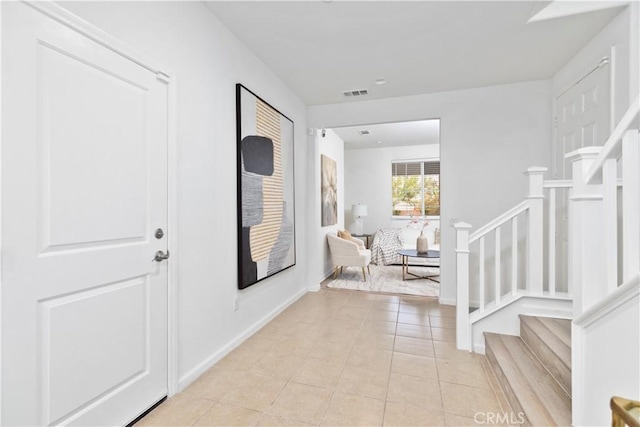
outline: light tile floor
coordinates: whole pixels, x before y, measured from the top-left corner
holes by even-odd
[[[455,307],[440,305],[433,299],[323,289],[316,293],[308,293],[214,366],[183,392],[166,401],[139,422],[137,426],[331,426],[458,426],[477,425],[473,418],[478,413],[506,413],[510,411],[484,356],[455,350]],[[486,425],[486,415],[480,414],[476,419]]]

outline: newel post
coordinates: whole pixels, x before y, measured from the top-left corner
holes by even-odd
[[[544,208],[544,175],[548,169],[544,167],[530,167],[525,173],[529,179],[529,189],[527,199],[529,201],[528,222],[526,253],[526,288],[531,295],[543,295],[543,244],[544,222],[543,216]]]
[[[472,351],[471,344],[471,331],[469,314],[469,232],[471,225],[463,222],[459,222],[453,225],[456,230],[456,284],[457,288],[456,295],[456,345],[458,349]]]
[[[569,232],[569,276],[570,280],[569,287],[570,291],[573,295],[573,307],[575,316],[579,315],[593,304],[599,301],[607,295],[605,234],[604,229],[604,209],[602,185],[587,185],[586,180],[586,174],[599,153],[602,147],[585,147],[569,153],[565,156],[572,164],[573,193],[569,200],[570,205]]]

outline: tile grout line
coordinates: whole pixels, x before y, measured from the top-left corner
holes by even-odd
[[[400,302],[396,312],[396,319],[393,337],[393,344],[391,352],[391,358],[390,362],[389,373],[387,377],[387,384],[385,392],[384,400],[384,404],[381,425],[384,426],[384,422],[386,414],[391,377],[393,366],[393,361],[395,350],[395,345],[397,334],[399,316]]]

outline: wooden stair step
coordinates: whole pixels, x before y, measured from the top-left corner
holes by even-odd
[[[522,412],[532,426],[571,426],[571,400],[569,396],[550,374],[520,337],[484,332],[487,357],[499,381],[512,408],[515,413]]]
[[[523,340],[569,396],[571,394],[571,320],[520,315],[520,335]]]

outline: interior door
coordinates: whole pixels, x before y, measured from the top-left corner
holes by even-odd
[[[585,77],[555,100],[555,136],[553,174],[554,179],[572,179],[572,164],[564,158],[566,154],[580,148],[591,146],[603,146],[610,132],[610,67],[605,63]],[[557,233],[556,238],[556,282],[561,287],[568,282],[568,196],[567,192],[559,191],[556,202],[557,209],[556,214]]]
[[[554,179],[571,179],[571,164],[563,157],[568,153],[577,149],[589,146],[603,146],[610,132],[610,91],[609,66],[605,64],[595,70],[557,98],[555,102],[556,115],[555,119],[556,127],[554,162]]]
[[[167,251],[167,85],[152,72],[23,2],[2,2],[2,30],[2,425],[123,425],[131,420],[167,394],[167,261],[151,261],[157,251]],[[154,235],[158,227],[166,231],[161,239]]]

